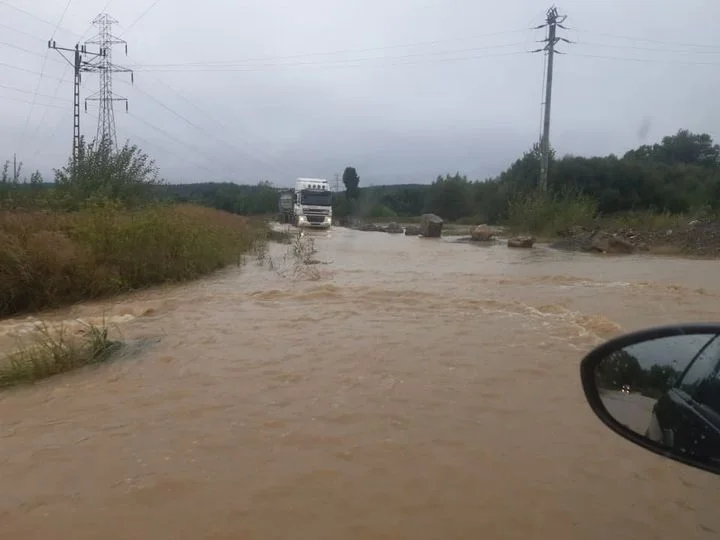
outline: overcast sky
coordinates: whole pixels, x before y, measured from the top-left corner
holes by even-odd
[[[118,21],[112,33],[128,41],[128,57],[121,45],[113,49],[113,62],[135,69],[135,84],[131,87],[127,73],[114,75],[114,92],[129,99],[129,114],[119,102],[115,111],[118,139],[137,143],[155,159],[165,179],[175,182],[222,181],[253,183],[265,178],[279,185],[290,185],[296,176],[331,177],[349,164],[357,168],[363,184],[432,181],[437,174],[459,171],[480,179],[499,173],[539,138],[544,58],[525,52],[539,47],[545,31],[529,29],[543,23],[547,7],[533,0],[484,3],[473,0],[110,0],[0,0],[0,160],[17,155],[27,168],[47,172],[66,163],[72,140],[72,68],[46,44],[53,34],[58,45],[70,47],[95,35],[92,19],[104,10]],[[720,3],[715,0],[567,0],[557,5],[569,28],[560,34],[576,43],[557,46],[568,54],[555,57],[551,142],[560,154],[594,155],[621,152],[684,128],[720,137]],[[80,115],[83,135],[95,137],[97,121],[97,102]],[[84,73],[81,99],[98,90],[98,77]]]

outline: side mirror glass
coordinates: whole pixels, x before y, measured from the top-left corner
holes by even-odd
[[[600,346],[587,355],[581,363],[581,378],[586,397],[595,414],[611,429],[625,438],[651,451],[692,466],[720,474],[720,325],[680,325],[650,329],[619,337]]]

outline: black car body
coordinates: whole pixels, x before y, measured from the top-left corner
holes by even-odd
[[[651,420],[645,436],[675,451],[703,461],[720,465],[720,336],[716,336],[707,343],[691,361],[675,383],[658,401],[654,406]]]

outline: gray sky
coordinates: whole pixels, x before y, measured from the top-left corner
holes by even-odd
[[[96,34],[90,21],[104,9],[119,21],[112,32],[130,43],[127,58],[121,45],[114,49],[114,62],[135,68],[134,88],[125,73],[114,77],[114,91],[129,99],[129,115],[119,103],[115,111],[118,139],[136,142],[155,159],[166,179],[175,182],[232,180],[242,184],[268,179],[279,185],[291,185],[295,176],[331,176],[348,165],[357,167],[363,185],[404,182],[431,182],[437,174],[459,171],[480,179],[499,173],[539,138],[543,56],[523,52],[539,47],[545,31],[528,29],[543,22],[546,6],[532,0],[488,3],[469,0],[217,0],[0,0],[0,159],[11,158],[13,152],[30,168],[46,172],[65,163],[72,144],[72,83],[70,66],[46,45],[54,30],[58,45],[69,47]],[[685,128],[720,138],[720,3],[715,0],[567,0],[557,4],[570,29],[559,34],[576,42],[557,47],[569,54],[556,57],[551,142],[560,154],[594,155],[620,152]],[[97,103],[90,103],[81,116],[82,132],[92,138],[97,126]],[[98,90],[97,75],[84,74],[81,98]]]

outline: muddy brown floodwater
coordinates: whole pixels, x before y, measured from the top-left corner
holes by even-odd
[[[720,531],[720,479],[647,453],[606,430],[586,407],[579,382],[578,361],[593,345],[620,332],[676,321],[720,320],[718,263],[645,257],[614,258],[558,252],[542,247],[525,251],[337,229],[316,235],[315,273],[290,274],[285,246],[272,245],[273,270],[254,262],[195,283],[132,294],[110,302],[90,303],[43,316],[53,321],[108,318],[128,340],[160,339],[135,355],[105,365],[0,394],[0,539],[439,539],[518,538],[587,539],[716,538]],[[0,343],[7,348],[13,335],[27,331],[33,321],[23,318],[0,322]]]

